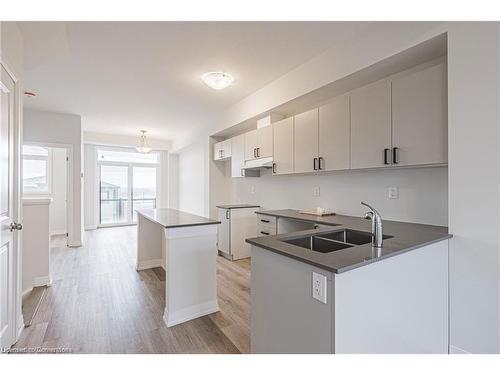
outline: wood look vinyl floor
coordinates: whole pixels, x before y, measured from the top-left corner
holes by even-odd
[[[220,311],[167,329],[162,319],[164,304],[165,277],[162,269],[151,269],[138,272],[134,269],[136,245],[136,227],[124,227],[108,228],[85,232],[85,246],[78,248],[67,248],[61,239],[52,240],[51,269],[53,284],[48,288],[31,325],[24,330],[15,348],[67,348],[73,353],[250,353],[250,259],[231,262],[219,256],[217,263],[218,296]]]

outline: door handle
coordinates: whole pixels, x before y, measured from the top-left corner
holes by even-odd
[[[390,163],[389,159],[388,152],[390,152],[390,149],[389,148],[385,148],[384,151],[384,163],[385,165],[389,165]]]
[[[317,167],[317,162],[318,158],[314,158],[313,161],[313,168],[314,170],[318,170]]]
[[[392,158],[393,164],[397,164],[399,163],[398,156],[398,152],[399,148],[397,147],[393,147],[393,153]]]
[[[18,230],[19,231],[23,229],[23,225],[20,223],[13,222],[9,225],[9,229],[12,233],[14,230]]]

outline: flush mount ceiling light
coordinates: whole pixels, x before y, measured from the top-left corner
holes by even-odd
[[[223,72],[208,72],[203,74],[201,78],[204,83],[211,88],[217,90],[221,90],[226,88],[230,86],[234,83],[234,78],[230,74]]]
[[[142,135],[140,137],[140,146],[135,149],[140,153],[147,153],[151,152],[152,149],[149,147],[148,146],[146,141],[146,137],[145,133],[148,131],[145,130],[141,130]]]

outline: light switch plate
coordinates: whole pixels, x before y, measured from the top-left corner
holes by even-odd
[[[327,303],[327,277],[324,275],[314,272],[312,274],[312,294],[313,298],[325,304]]]
[[[389,187],[388,190],[388,198],[391,199],[398,199],[399,197],[399,192],[398,187]]]

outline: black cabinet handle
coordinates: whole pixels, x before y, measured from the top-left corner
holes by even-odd
[[[318,164],[319,170],[322,170],[323,169],[322,162],[323,161],[324,161],[323,157],[319,157],[318,160]]]
[[[268,220],[262,219],[259,221],[266,223],[270,223],[270,221]]]
[[[268,235],[271,233],[267,232],[261,231],[259,232],[264,235]]]
[[[256,148],[254,148],[253,153],[254,158],[256,158]]]
[[[272,172],[275,173],[276,173],[276,163],[273,162],[272,167]]]
[[[397,164],[399,163],[398,156],[398,152],[399,148],[397,147],[393,147],[393,154],[392,158],[393,160],[393,164]]]
[[[390,163],[388,154],[390,151],[390,149],[389,148],[385,148],[384,151],[384,163],[385,165],[389,165]]]
[[[258,148],[256,149],[257,153],[257,157],[260,157],[260,148]]]
[[[317,167],[317,162],[318,158],[314,158],[313,161],[313,168],[314,170],[318,170]]]

